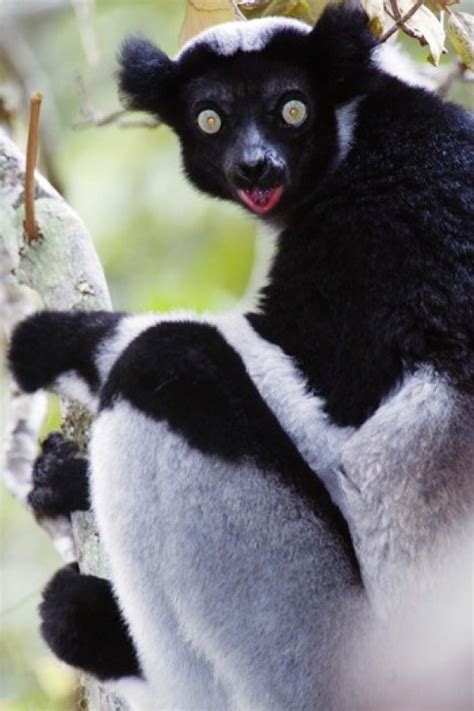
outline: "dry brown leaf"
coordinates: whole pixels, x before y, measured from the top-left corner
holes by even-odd
[[[184,20],[179,35],[179,42],[181,46],[193,37],[205,29],[223,22],[231,21],[235,19],[229,0],[187,0]]]
[[[430,52],[428,60],[436,66],[438,65],[441,55],[446,52],[445,43],[445,32],[441,23],[431,10],[422,5],[409,20],[404,23],[404,27],[409,32],[407,33],[419,40],[423,44],[428,45]],[[412,0],[395,0],[401,16],[405,15],[415,4]]]
[[[431,11],[436,12],[446,9],[445,8],[460,2],[460,0],[424,0],[424,3]]]
[[[242,0],[237,3],[248,19],[252,19],[260,17],[281,16],[296,18],[313,25],[323,8],[328,4],[330,0],[260,0],[256,3],[246,0]]]
[[[369,18],[369,25],[372,32],[379,38],[384,32],[386,15],[384,7],[384,0],[361,0],[361,3]]]

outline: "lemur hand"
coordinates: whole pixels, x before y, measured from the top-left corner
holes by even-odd
[[[33,469],[33,488],[28,497],[28,503],[38,516],[51,516],[68,515],[75,511],[86,510],[90,509],[89,494],[88,469],[87,460],[79,456],[78,449],[73,442],[65,440],[59,432],[54,432],[43,442],[42,452],[35,462]]]

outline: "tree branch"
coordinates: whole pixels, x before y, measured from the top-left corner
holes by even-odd
[[[81,113],[84,120],[77,122],[74,126],[75,129],[83,129],[95,126],[98,127],[109,125],[114,125],[123,128],[134,128],[138,127],[153,128],[160,126],[161,122],[157,119],[149,117],[145,117],[141,119],[123,119],[130,113],[125,109],[119,109],[108,114],[104,114],[94,108],[83,78],[79,74],[77,81],[81,102]]]
[[[32,289],[44,306],[51,309],[111,309],[111,304],[101,265],[85,227],[75,213],[43,177],[36,173],[35,200],[36,213],[42,229],[43,239],[29,243],[23,241],[22,225],[24,216],[24,190],[25,162],[23,157],[4,131],[0,129],[0,247],[3,251],[1,262],[11,283]],[[13,414],[10,432],[9,466],[7,470],[10,488],[15,488],[20,499],[26,496],[34,453],[33,448],[38,428],[37,406],[28,395],[24,399]],[[73,528],[80,568],[86,572],[106,577],[108,565],[100,546],[94,520],[91,513],[73,514]],[[83,409],[72,403],[62,402],[64,432],[84,448],[87,438],[87,429],[90,417]],[[91,710],[125,709],[125,705],[104,691],[103,687],[88,678],[84,684],[84,696]],[[29,424],[24,458],[15,458],[22,449],[15,449],[24,435],[22,421]],[[71,534],[63,528],[62,554],[68,556],[66,541]],[[56,546],[61,536],[56,529]]]

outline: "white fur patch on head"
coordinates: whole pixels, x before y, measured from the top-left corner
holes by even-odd
[[[421,87],[433,91],[435,83],[432,78],[422,74],[421,69],[402,48],[398,43],[386,43],[378,46],[372,54],[372,61],[377,68],[409,85]]]
[[[223,56],[232,56],[239,51],[246,52],[259,51],[263,49],[278,32],[286,30],[305,36],[311,31],[311,27],[305,23],[296,19],[277,17],[270,17],[244,21],[239,21],[224,23],[205,30],[197,35],[187,42],[174,59],[179,60],[191,51],[199,47],[206,47],[217,54]]]

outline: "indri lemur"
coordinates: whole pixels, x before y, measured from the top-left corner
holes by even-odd
[[[61,659],[117,684],[139,708],[185,710],[261,709],[338,711],[357,708],[353,689],[344,680],[344,655],[367,609],[380,615],[413,584],[423,584],[422,563],[472,512],[474,344],[473,121],[463,110],[383,72],[378,44],[367,28],[365,13],[346,6],[329,6],[313,29],[297,21],[274,18],[218,26],[197,36],[172,60],[145,38],[127,39],[121,52],[120,89],[131,107],[158,115],[179,137],[186,174],[199,190],[241,204],[278,228],[277,252],[256,312],[215,317],[186,314],[128,316],[111,313],[38,313],[18,327],[9,350],[12,372],[25,392],[47,387],[76,397],[81,393],[96,413],[90,448],[91,500],[111,566],[112,584],[67,567],[47,586],[42,606],[43,636]],[[70,446],[53,436],[36,466],[31,505],[47,514],[88,506],[84,460],[71,458]],[[76,496],[67,487],[75,474]]]

